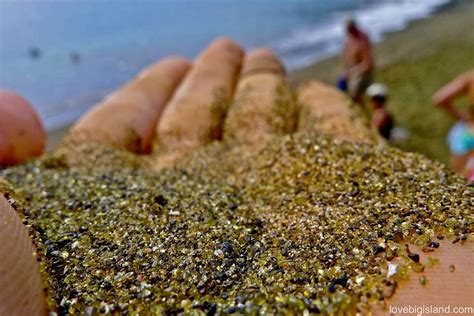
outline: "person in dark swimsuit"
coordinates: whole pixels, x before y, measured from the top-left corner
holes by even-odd
[[[367,88],[367,94],[370,99],[369,103],[372,114],[371,123],[373,127],[377,128],[380,134],[386,139],[390,139],[391,133],[394,126],[394,122],[393,118],[387,110],[386,111],[385,105],[388,95],[388,90],[386,86],[378,83],[374,83]]]

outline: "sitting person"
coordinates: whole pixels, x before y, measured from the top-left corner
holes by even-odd
[[[387,139],[390,139],[391,134],[394,124],[393,118],[387,110],[386,111],[385,105],[387,98],[388,94],[388,90],[386,86],[378,83],[375,83],[368,87],[366,94],[369,98],[369,106],[371,110],[372,114],[371,123],[373,127],[377,129],[382,136]]]
[[[451,163],[454,170],[460,173],[467,175],[470,170],[466,170],[468,160],[474,156],[474,69],[460,75],[452,81],[438,90],[432,97],[434,103],[447,111],[457,121],[450,131],[447,139],[451,154]],[[467,96],[471,105],[467,111],[460,110],[453,105],[454,101],[463,96]]]

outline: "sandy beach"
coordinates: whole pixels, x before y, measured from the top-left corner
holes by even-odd
[[[470,1],[454,6],[443,11],[432,17],[411,23],[407,28],[401,31],[388,34],[384,40],[376,45],[376,57],[378,68],[375,80],[388,84],[390,91],[389,110],[393,113],[397,125],[406,129],[410,134],[409,139],[397,146],[409,151],[420,152],[431,158],[443,162],[447,162],[448,152],[444,139],[452,121],[449,117],[442,112],[434,109],[430,101],[430,97],[434,91],[459,73],[474,66],[474,32],[465,32],[474,28],[474,2]],[[290,74],[290,78],[294,86],[307,80],[316,79],[329,83],[334,83],[341,70],[338,56],[333,56],[304,68]],[[66,126],[48,133],[48,150],[52,150],[63,137],[70,126]]]
[[[431,95],[440,87],[452,79],[458,74],[474,66],[474,32],[470,31],[474,29],[474,1],[469,1],[447,9],[430,18],[414,22],[402,31],[388,34],[384,40],[376,45],[375,51],[378,68],[375,81],[385,83],[390,88],[390,97],[388,107],[394,116],[397,125],[406,129],[409,133],[409,139],[397,146],[405,150],[422,153],[428,157],[446,163],[449,155],[448,149],[445,143],[445,137],[453,121],[443,112],[434,108],[431,102]],[[294,85],[312,79],[318,79],[333,85],[341,71],[339,56],[334,56],[294,72],[291,76]]]

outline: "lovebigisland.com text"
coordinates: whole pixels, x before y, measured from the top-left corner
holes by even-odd
[[[426,305],[415,305],[395,306],[389,305],[389,311],[390,315],[417,315],[417,316],[434,314],[443,315],[465,314],[469,315],[474,314],[474,306],[454,306],[448,305],[444,306]]]

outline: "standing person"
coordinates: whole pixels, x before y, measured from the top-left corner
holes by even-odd
[[[474,170],[467,170],[474,167],[473,162],[469,163],[469,160],[474,160],[474,68],[457,77],[452,81],[438,90],[432,97],[433,102],[448,112],[457,121],[451,129],[448,135],[448,143],[451,153],[451,163],[454,170],[465,175],[472,174]],[[467,97],[470,103],[468,110],[462,111],[454,106],[454,101],[463,96]]]
[[[348,84],[348,93],[355,102],[362,104],[364,93],[367,88],[372,82],[374,66],[374,60],[372,50],[372,46],[366,33],[359,28],[354,19],[350,18],[346,23],[346,36],[342,54],[343,67],[344,71],[344,76]]]
[[[367,95],[370,99],[369,102],[371,113],[371,125],[378,130],[381,135],[386,139],[390,139],[391,134],[394,124],[393,118],[387,110],[385,106],[387,100],[388,94],[388,89],[385,85],[378,83],[374,83],[367,88]]]

